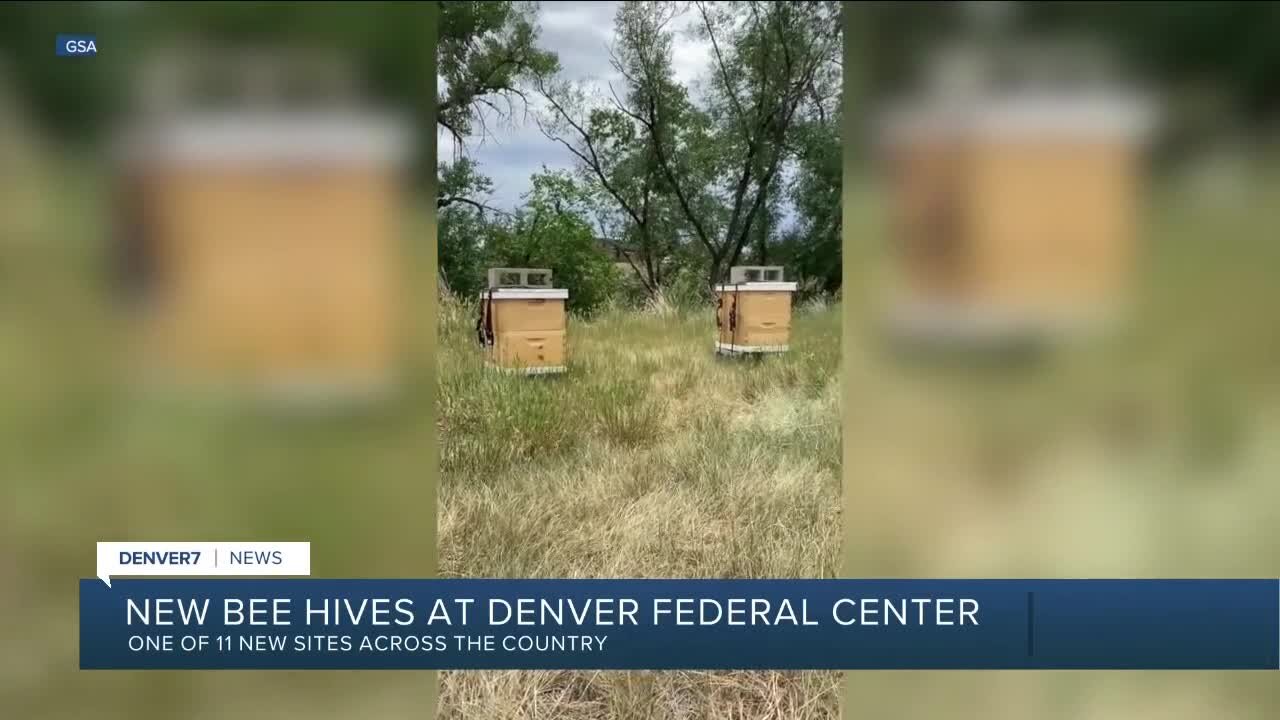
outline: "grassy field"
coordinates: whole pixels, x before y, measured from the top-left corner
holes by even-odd
[[[657,305],[645,312],[609,310],[588,321],[570,321],[570,371],[562,377],[520,378],[487,371],[473,336],[473,309],[454,301],[444,306],[440,328],[441,478],[439,540],[441,574],[472,577],[830,577],[837,571],[839,549],[840,307],[811,305],[796,312],[791,353],[763,360],[718,358],[713,352],[713,311],[683,312]],[[687,673],[457,672],[443,675],[441,704],[443,718],[835,718],[837,676],[824,673]]]

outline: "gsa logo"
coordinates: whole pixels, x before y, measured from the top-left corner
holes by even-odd
[[[58,34],[56,38],[56,56],[63,57],[95,56],[97,52],[96,35],[84,35]]]

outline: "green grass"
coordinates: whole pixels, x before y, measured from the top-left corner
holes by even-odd
[[[645,312],[607,310],[589,321],[571,320],[569,372],[557,377],[518,377],[487,370],[472,335],[472,308],[450,302],[441,320],[441,573],[469,577],[831,577],[838,563],[840,307],[809,306],[796,312],[791,352],[779,357],[731,359],[714,355],[714,310],[678,311],[659,305]],[[467,673],[444,675],[442,702],[446,717],[613,718],[835,717],[835,675],[827,673]]]

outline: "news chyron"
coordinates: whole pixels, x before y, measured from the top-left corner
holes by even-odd
[[[97,52],[96,36],[91,34],[58,34],[56,38],[55,51],[57,57],[75,57],[96,56]]]

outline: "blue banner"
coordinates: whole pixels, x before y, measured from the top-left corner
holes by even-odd
[[[1280,580],[459,580],[216,579],[115,580],[112,588],[93,578],[80,582],[80,661],[82,669],[835,669],[1280,669]]]

